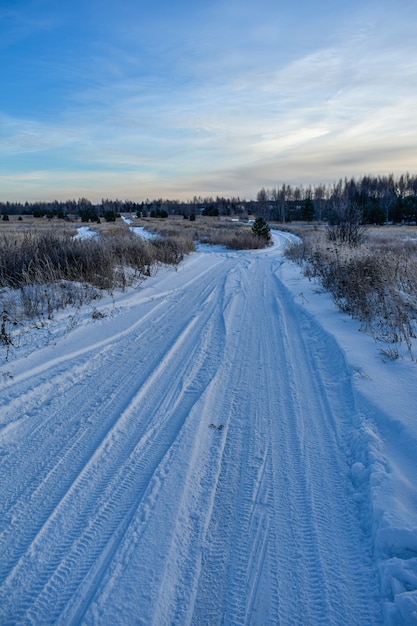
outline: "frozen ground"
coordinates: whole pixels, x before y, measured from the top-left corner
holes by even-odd
[[[417,365],[408,358],[390,362],[372,339],[358,330],[358,324],[336,311],[329,297],[301,276],[297,267],[283,261],[282,250],[287,235],[275,233],[275,246],[265,251],[233,252],[203,246],[177,268],[161,270],[137,289],[97,304],[93,320],[91,306],[57,318],[47,327],[31,332],[0,366],[0,624],[203,625],[409,625],[417,623],[417,415]]]

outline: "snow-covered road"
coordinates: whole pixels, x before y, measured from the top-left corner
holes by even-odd
[[[348,364],[336,341],[296,302],[280,278],[284,237],[276,237],[276,246],[266,251],[234,252],[202,248],[174,270],[164,270],[124,297],[116,313],[79,326],[47,346],[11,363],[1,388],[0,491],[0,624],[203,625],[367,625],[383,623],[381,592],[366,496],[368,485],[357,486],[367,440],[357,442],[362,428]]]

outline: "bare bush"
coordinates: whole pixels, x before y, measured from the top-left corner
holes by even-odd
[[[309,249],[308,244],[303,240],[290,242],[285,249],[285,256],[290,260],[300,265],[304,263],[307,259],[309,254]]]
[[[338,206],[334,208],[330,215],[328,230],[328,237],[329,241],[341,244],[346,244],[350,246],[357,246],[364,242],[366,237],[366,228],[363,224],[363,211],[357,204],[342,201]]]
[[[6,308],[3,308],[1,315],[0,322],[0,342],[7,346],[9,346],[13,344],[10,328],[11,321],[10,316]]]

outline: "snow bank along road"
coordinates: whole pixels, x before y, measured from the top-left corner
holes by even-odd
[[[383,623],[378,574],[366,510],[351,476],[357,455],[360,426],[348,367],[338,346],[292,298],[280,279],[281,251],[278,237],[276,246],[266,251],[242,252],[199,250],[175,270],[163,270],[126,298],[116,314],[78,327],[55,343],[9,365],[11,377],[2,382],[0,447],[0,624],[10,624],[279,625],[367,625]]]

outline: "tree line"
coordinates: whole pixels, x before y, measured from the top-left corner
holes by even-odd
[[[283,223],[293,221],[326,221],[331,223],[342,210],[354,210],[363,224],[404,223],[417,223],[417,176],[407,173],[398,177],[391,174],[386,176],[364,176],[360,178],[341,179],[335,183],[304,186],[285,184],[270,189],[262,188],[258,191],[255,200],[247,200],[236,197],[227,198],[218,196],[212,197],[195,196],[190,200],[185,201],[164,199],[137,201],[103,199],[97,205],[85,198],[75,200],[44,202],[0,202],[0,212],[4,220],[10,215],[31,215],[38,217],[77,219],[88,221],[113,220],[122,213],[130,213],[142,217],[167,217],[171,215],[195,216],[200,214],[210,216],[226,215],[244,218],[250,215],[262,217],[268,221],[278,221]]]
[[[187,217],[197,214],[210,216],[247,214],[249,205],[256,206],[255,202],[248,202],[239,198],[209,197],[199,197],[195,196],[192,200],[184,201],[164,199],[138,201],[102,199],[100,203],[93,204],[88,198],[72,199],[61,201],[11,202],[0,202],[0,213],[3,217],[11,215],[42,217],[67,219],[80,218],[84,221],[97,221],[101,218],[111,220],[123,213],[135,214],[139,217],[168,217],[168,215],[183,215]]]
[[[364,176],[360,178],[340,179],[336,183],[305,186],[292,186],[284,183],[279,187],[268,189],[263,188],[257,193],[258,213],[267,219],[284,222],[301,220],[308,221],[332,221],[341,210],[354,210],[364,224],[403,223],[417,222],[417,177],[408,173],[398,177],[390,176]]]

